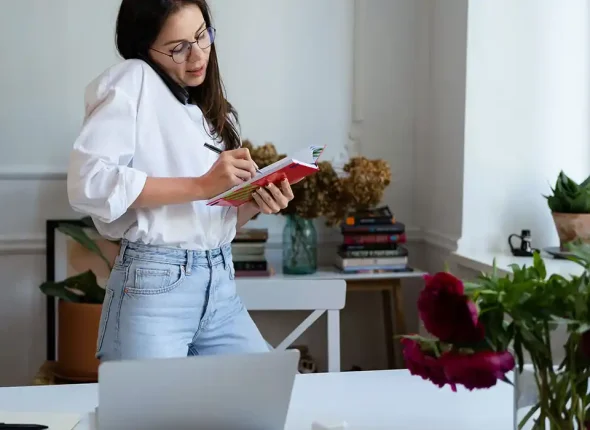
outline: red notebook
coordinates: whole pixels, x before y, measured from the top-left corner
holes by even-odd
[[[252,194],[254,191],[271,183],[279,183],[285,178],[289,180],[289,183],[293,183],[318,171],[317,161],[325,147],[310,146],[302,150],[292,157],[288,157],[278,161],[260,170],[260,173],[250,180],[234,187],[227,191],[207,201],[207,206],[232,206],[237,207],[253,199]]]

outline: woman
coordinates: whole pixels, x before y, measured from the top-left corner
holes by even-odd
[[[67,181],[70,204],[78,211],[92,216],[99,232],[108,239],[123,239],[108,282],[98,338],[97,357],[102,360],[172,357],[192,355],[263,352],[270,350],[236,294],[230,244],[237,229],[258,213],[277,213],[294,197],[288,182],[259,191],[251,202],[238,208],[207,207],[206,200],[253,176],[257,169],[247,149],[241,148],[236,112],[225,98],[219,71],[209,8],[205,0],[122,0],[117,23],[117,48],[125,61],[109,69],[88,86],[86,93],[86,115],[83,127],[72,151]],[[220,155],[206,148],[204,142],[224,150]]]

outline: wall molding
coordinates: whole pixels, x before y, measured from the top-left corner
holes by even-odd
[[[451,252],[455,252],[458,248],[459,238],[451,235],[433,230],[421,230],[422,237],[422,241],[427,244]]]
[[[46,249],[45,242],[45,234],[32,234],[30,235],[0,235],[0,255],[20,255],[41,254],[45,254]]]
[[[4,166],[0,167],[0,180],[21,181],[57,180],[66,180],[67,176],[67,172],[62,169],[58,169],[50,166],[34,166],[18,166],[12,167]]]
[[[20,255],[41,254],[45,254],[45,235],[38,232],[38,234],[4,235],[0,235],[0,255]],[[424,243],[453,252],[456,250],[457,240],[450,236],[442,233],[431,231],[426,232],[416,227],[408,227],[406,231],[407,239],[408,243]],[[328,234],[319,233],[318,240],[322,245],[331,246],[337,246],[340,242],[340,237],[338,233]],[[277,239],[281,237],[281,231],[269,231],[270,240],[267,244],[269,249],[282,249],[282,243]]]

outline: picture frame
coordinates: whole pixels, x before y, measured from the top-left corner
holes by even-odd
[[[59,230],[60,225],[67,224],[71,226],[81,227],[99,246],[104,253],[103,246],[109,246],[109,259],[118,248],[118,246],[99,236],[97,232],[82,219],[51,219],[46,221],[46,282],[59,282],[74,275],[79,274],[90,269],[96,275],[99,286],[105,287],[108,280],[110,270],[99,257],[86,249],[70,237]],[[46,295],[46,361],[57,361],[58,349],[59,299],[53,296]]]
[[[50,282],[61,281],[67,277],[67,236],[62,233],[58,230],[59,225],[65,223],[83,227],[84,223],[80,220],[66,219],[46,220],[46,281]],[[57,349],[58,299],[52,296],[46,295],[46,356],[47,361],[55,361],[57,357]]]

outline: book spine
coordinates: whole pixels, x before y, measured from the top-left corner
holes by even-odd
[[[376,265],[360,266],[338,268],[344,272],[349,273],[357,273],[365,271],[376,271],[380,270],[385,271],[401,271],[407,268],[407,264],[401,264],[397,265],[386,265],[374,266]]]
[[[412,272],[415,270],[409,266],[398,266],[400,267],[382,268],[365,268],[341,269],[343,273],[350,274],[372,274],[389,273]]]
[[[396,220],[394,216],[389,217],[389,216],[365,217],[355,217],[351,216],[346,218],[346,226],[360,226],[384,224],[385,225],[395,224]]]
[[[385,267],[407,265],[408,261],[408,257],[392,257],[390,258],[370,258],[342,259],[339,263],[340,267],[344,268],[367,267]]]
[[[343,258],[379,258],[392,257],[407,256],[407,251],[401,247],[395,250],[361,250],[341,251],[337,254]]]
[[[408,252],[405,248],[397,243],[383,243],[361,244],[354,244],[356,243],[348,244],[344,244],[344,243],[339,246],[339,250],[344,252],[353,251],[372,251],[377,250],[381,251],[386,250],[390,250],[402,252]]]
[[[345,226],[340,229],[343,234],[371,234],[380,233],[401,234],[405,232],[405,225],[401,223],[396,223],[389,225],[365,225],[349,226]]]
[[[258,254],[250,254],[232,253],[232,258],[234,262],[235,263],[240,262],[238,263],[247,262],[260,262],[265,260],[265,256],[264,253]]]
[[[387,244],[396,243],[406,243],[406,236],[404,232],[404,234],[386,235],[352,235],[344,236],[344,244],[364,244],[389,243]]]
[[[265,261],[248,262],[240,261],[234,261],[234,269],[237,273],[237,271],[267,271],[267,262]]]
[[[263,246],[268,239],[269,234],[267,229],[240,229],[235,235],[232,241],[232,247],[237,243],[249,243],[256,242]],[[245,247],[250,245],[237,245]]]
[[[264,254],[266,247],[264,242],[257,242],[235,243],[235,242],[231,244],[232,253],[235,257],[236,254],[246,254],[251,255],[260,254]]]

